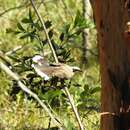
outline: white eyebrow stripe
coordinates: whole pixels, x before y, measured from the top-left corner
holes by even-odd
[[[33,57],[32,60],[37,63],[39,59],[40,60],[44,58],[39,55],[37,55]]]

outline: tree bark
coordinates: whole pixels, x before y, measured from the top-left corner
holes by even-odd
[[[126,6],[125,5],[126,0],[91,0],[91,2],[95,18],[96,25],[98,33],[98,40],[100,59],[101,84],[102,88],[101,91],[101,122],[100,129],[103,130],[126,130],[130,129],[125,125],[127,124],[129,120],[125,120],[129,118],[130,118],[130,114],[126,112],[128,112],[128,107],[126,108],[130,103],[129,93],[128,95],[129,90],[128,77],[129,77],[128,73],[130,65],[128,62],[128,58],[130,59],[127,55],[127,49],[125,43],[126,43],[124,35],[126,23],[128,20],[128,10]]]

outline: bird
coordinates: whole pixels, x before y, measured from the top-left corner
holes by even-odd
[[[70,66],[66,64],[62,63],[50,63],[50,64],[45,61],[43,57],[39,55],[35,55],[32,59],[33,63],[31,66],[32,66],[37,74],[43,78],[45,79],[43,80],[48,80],[53,77],[57,77],[61,79],[71,79],[74,75],[76,71],[81,71],[79,67],[75,66]]]

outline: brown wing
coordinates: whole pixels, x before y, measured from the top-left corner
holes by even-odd
[[[43,66],[45,67],[41,66],[40,69],[41,71],[51,77],[53,72],[56,70],[52,67],[48,66],[49,67],[45,66],[47,67]]]
[[[73,76],[73,72],[71,68],[67,65],[59,65],[57,66],[42,67],[44,68],[41,67],[40,70],[49,76],[52,77],[56,76],[57,77],[62,78],[66,78],[67,79],[72,77]]]
[[[69,79],[70,78],[74,75],[73,70],[72,71],[71,67],[67,66],[69,65],[63,64],[59,67],[55,67],[55,69],[53,73],[53,77],[54,76],[61,78]]]

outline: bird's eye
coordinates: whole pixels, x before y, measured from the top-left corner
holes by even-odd
[[[73,72],[75,72],[79,70],[73,69]]]

